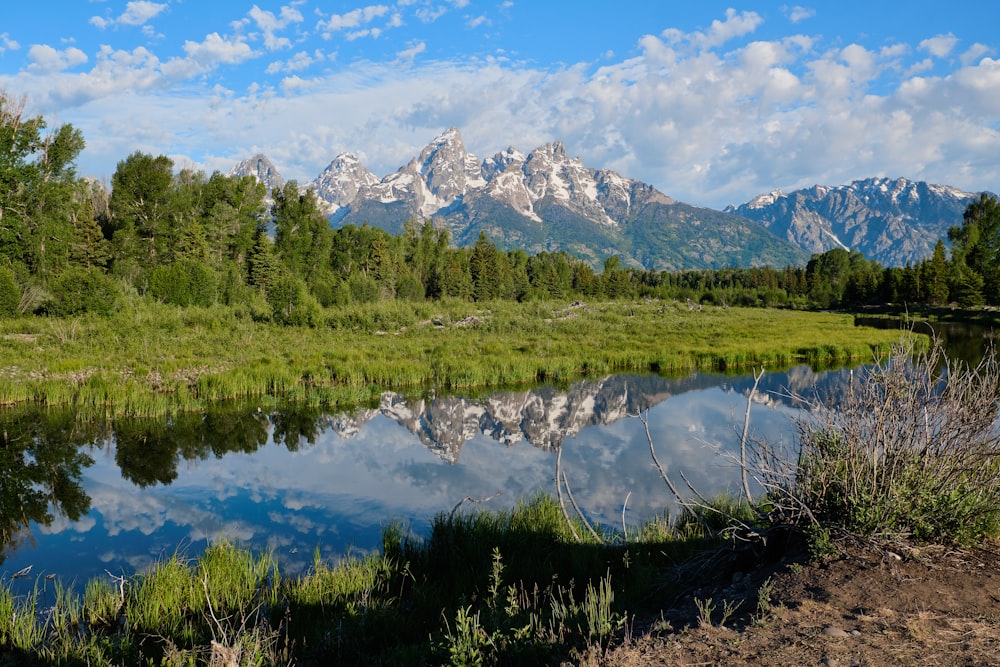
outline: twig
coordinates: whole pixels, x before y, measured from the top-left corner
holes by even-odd
[[[623,536],[626,543],[628,542],[628,538],[626,520],[625,518],[626,514],[626,510],[628,502],[632,493],[630,490],[627,495],[623,504],[622,513],[622,518]]]
[[[582,541],[574,527],[566,507],[562,492],[562,483],[561,462],[562,448],[560,444],[558,451],[556,462],[556,475],[555,475],[557,495],[564,517],[571,532],[576,542],[579,543]]]
[[[754,377],[754,383],[748,395],[740,448],[740,458],[741,474],[743,489],[747,502],[751,503],[752,497],[748,481],[746,447],[750,421],[751,406],[760,381],[764,374],[764,367],[762,366],[758,374],[755,370]]]
[[[586,518],[575,501],[566,476],[565,472],[562,473],[563,481],[567,494],[577,514],[585,526],[597,542],[603,541]]]
[[[475,499],[470,496],[466,496],[455,505],[449,515],[449,520],[453,519],[455,514],[460,507],[467,502],[474,504],[484,503],[492,500],[502,495],[502,491],[498,491],[491,496],[485,498]]]

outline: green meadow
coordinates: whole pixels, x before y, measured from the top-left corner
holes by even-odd
[[[872,360],[900,339],[900,331],[855,327],[853,315],[754,308],[693,307],[672,301],[569,303],[500,301],[474,304],[464,301],[415,302],[389,301],[324,309],[314,326],[287,326],[256,320],[247,309],[220,306],[180,308],[136,299],[111,316],[27,317],[0,320],[0,405],[36,404],[74,407],[85,413],[147,415],[199,409],[215,401],[250,398],[263,401],[300,401],[329,406],[355,405],[375,400],[382,391],[445,391],[555,382],[619,372],[734,371],[762,366],[772,369],[802,363],[815,365]]]

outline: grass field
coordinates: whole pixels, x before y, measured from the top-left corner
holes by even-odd
[[[851,315],[766,309],[714,308],[690,310],[682,304],[657,301],[580,304],[499,302],[485,305],[457,301],[414,304],[395,302],[327,310],[321,327],[288,327],[256,322],[243,311],[220,307],[183,309],[140,302],[108,318],[21,318],[0,321],[0,405],[35,403],[113,414],[151,415],[198,409],[214,401],[247,398],[305,401],[325,405],[351,405],[375,400],[382,390],[483,388],[571,379],[627,371],[676,373],[694,369],[729,370],[759,366],[776,368],[804,362],[818,365],[849,360],[870,360],[900,338],[900,332],[855,327]]]

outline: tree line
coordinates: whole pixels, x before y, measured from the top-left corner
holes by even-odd
[[[24,99],[15,100],[0,92],[0,315],[112,313],[130,296],[181,306],[222,304],[241,308],[255,318],[290,324],[316,323],[324,307],[387,300],[465,299],[470,301],[556,299],[669,298],[703,304],[813,308],[846,307],[873,303],[958,304],[965,307],[999,303],[1000,291],[1000,203],[986,195],[969,206],[962,224],[949,231],[950,258],[942,239],[931,257],[913,266],[884,268],[855,251],[836,249],[813,256],[806,267],[764,267],[668,272],[626,268],[618,257],[607,258],[601,271],[565,252],[502,251],[482,233],[471,248],[452,247],[448,230],[429,221],[409,220],[399,236],[365,225],[332,229],[312,190],[301,190],[293,180],[271,195],[251,176],[240,177],[176,168],[170,158],[136,151],[118,163],[109,185],[77,177],[74,164],[85,143],[81,133],[68,124],[47,133],[44,118],[26,115]]]

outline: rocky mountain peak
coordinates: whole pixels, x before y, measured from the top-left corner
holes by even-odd
[[[837,247],[855,250],[886,266],[899,266],[909,262],[917,262],[930,255],[937,240],[946,237],[948,228],[961,222],[964,211],[970,201],[979,196],[950,187],[901,178],[873,177],[838,186],[819,185],[785,194],[778,191],[759,196],[738,207],[729,207],[726,211],[758,221],[768,229],[813,253],[821,253]]]
[[[350,153],[340,153],[315,180],[307,185],[316,191],[318,199],[326,205],[328,214],[333,213],[353,203],[362,189],[369,187],[379,182],[379,178],[364,167],[358,157]]]
[[[416,159],[418,173],[430,194],[445,206],[451,204],[471,187],[481,187],[485,184],[478,158],[467,151],[458,128],[453,127],[445,131],[424,148]]]
[[[408,219],[423,219],[447,226],[456,245],[473,245],[482,231],[502,249],[522,249],[530,253],[565,250],[599,267],[609,255],[619,254],[626,265],[654,269],[706,268],[717,266],[769,264],[775,265],[798,264],[805,260],[801,250],[743,218],[676,202],[651,186],[609,170],[587,167],[579,157],[570,157],[564,143],[556,140],[526,153],[512,146],[482,161],[466,149],[460,130],[451,127],[437,136],[404,166],[380,179],[364,168],[357,157],[343,152],[309,186],[315,190],[334,226],[368,223],[398,235]]]
[[[285,181],[278,171],[264,154],[259,153],[242,161],[229,172],[229,176],[254,176],[258,182],[266,186],[270,198],[272,191],[284,189]]]

